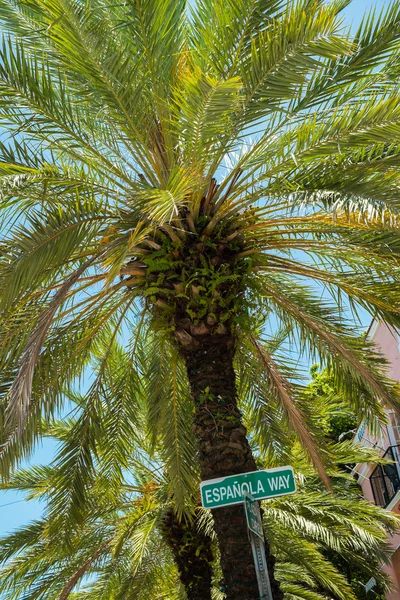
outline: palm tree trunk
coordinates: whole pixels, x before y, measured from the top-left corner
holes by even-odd
[[[256,470],[257,467],[248,442],[237,403],[235,376],[233,365],[235,347],[234,338],[230,335],[207,334],[203,336],[196,336],[196,344],[187,345],[183,352],[195,406],[194,425],[195,432],[200,444],[200,461],[201,475],[203,480],[227,476]],[[259,600],[259,594],[254,564],[242,504],[231,507],[219,508],[212,512],[221,555],[221,566],[223,573],[227,600]],[[274,560],[269,551],[269,546],[266,542],[266,552],[273,596],[274,600],[283,600],[283,594],[274,576]]]
[[[170,548],[179,571],[180,579],[185,589],[188,600],[211,600],[212,565],[213,557],[210,538],[197,530],[196,521],[189,523],[182,520],[178,520],[173,510],[171,508],[164,517],[162,528],[162,532],[164,539]]]

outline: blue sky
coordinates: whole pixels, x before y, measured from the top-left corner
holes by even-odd
[[[368,11],[372,7],[377,7],[377,9],[388,5],[390,0],[353,0],[350,5],[350,6],[346,8],[344,12],[345,16],[347,22],[355,27],[359,24],[365,11]]]
[[[24,501],[23,496],[12,492],[0,492],[0,536],[33,519],[40,517],[43,507],[37,502],[29,502]],[[370,0],[354,0],[346,10],[345,15],[346,22],[356,27],[359,23],[365,10],[373,6],[379,8],[388,4],[389,0],[377,0],[374,2]],[[31,462],[40,463],[46,463],[50,461],[55,451],[55,443],[48,441],[38,448]]]

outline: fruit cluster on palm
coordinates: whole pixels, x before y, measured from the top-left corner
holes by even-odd
[[[0,123],[7,134],[0,144],[0,181],[3,234],[0,249],[1,472],[5,475],[33,446],[41,431],[105,338],[124,337],[132,358],[124,393],[132,391],[143,373],[135,365],[140,339],[146,333],[154,404],[150,415],[155,428],[182,420],[184,436],[193,410],[202,479],[252,471],[257,467],[242,420],[240,402],[254,404],[254,438],[263,451],[276,425],[288,421],[329,486],[315,439],[307,433],[308,416],[299,409],[302,391],[290,362],[290,351],[319,356],[359,411],[369,422],[382,418],[381,402],[398,406],[398,387],[386,377],[383,358],[358,334],[348,308],[361,307],[392,325],[399,323],[399,128],[400,102],[398,92],[400,24],[400,2],[392,2],[380,17],[366,17],[355,36],[348,33],[340,16],[348,0],[199,0],[192,5],[183,0],[0,0],[0,25],[4,36],[0,53]],[[215,510],[214,520],[228,600],[259,596],[241,507]],[[80,468],[71,494],[85,495],[95,446],[98,399],[109,357],[107,352],[73,432],[86,440],[82,448],[71,447],[68,465],[76,461]],[[189,482],[193,454],[167,466],[172,480]],[[269,561],[274,600],[282,598]],[[185,395],[193,402],[184,414],[176,409]],[[114,425],[127,428],[134,423],[134,400],[130,418]],[[281,407],[278,423],[269,419],[274,405]],[[288,351],[274,342],[277,331]]]

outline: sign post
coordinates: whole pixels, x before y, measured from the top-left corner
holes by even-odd
[[[252,549],[260,596],[260,600],[273,600],[266,559],[264,541],[262,540],[256,535],[250,532],[250,538]]]
[[[268,571],[265,553],[264,537],[259,503],[249,494],[244,492],[244,504],[249,533],[259,590],[261,600],[273,600]]]

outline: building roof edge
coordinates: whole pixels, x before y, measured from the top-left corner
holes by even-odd
[[[380,322],[379,321],[376,317],[374,317],[371,322],[368,328],[366,333],[366,337],[369,339],[373,339]]]

